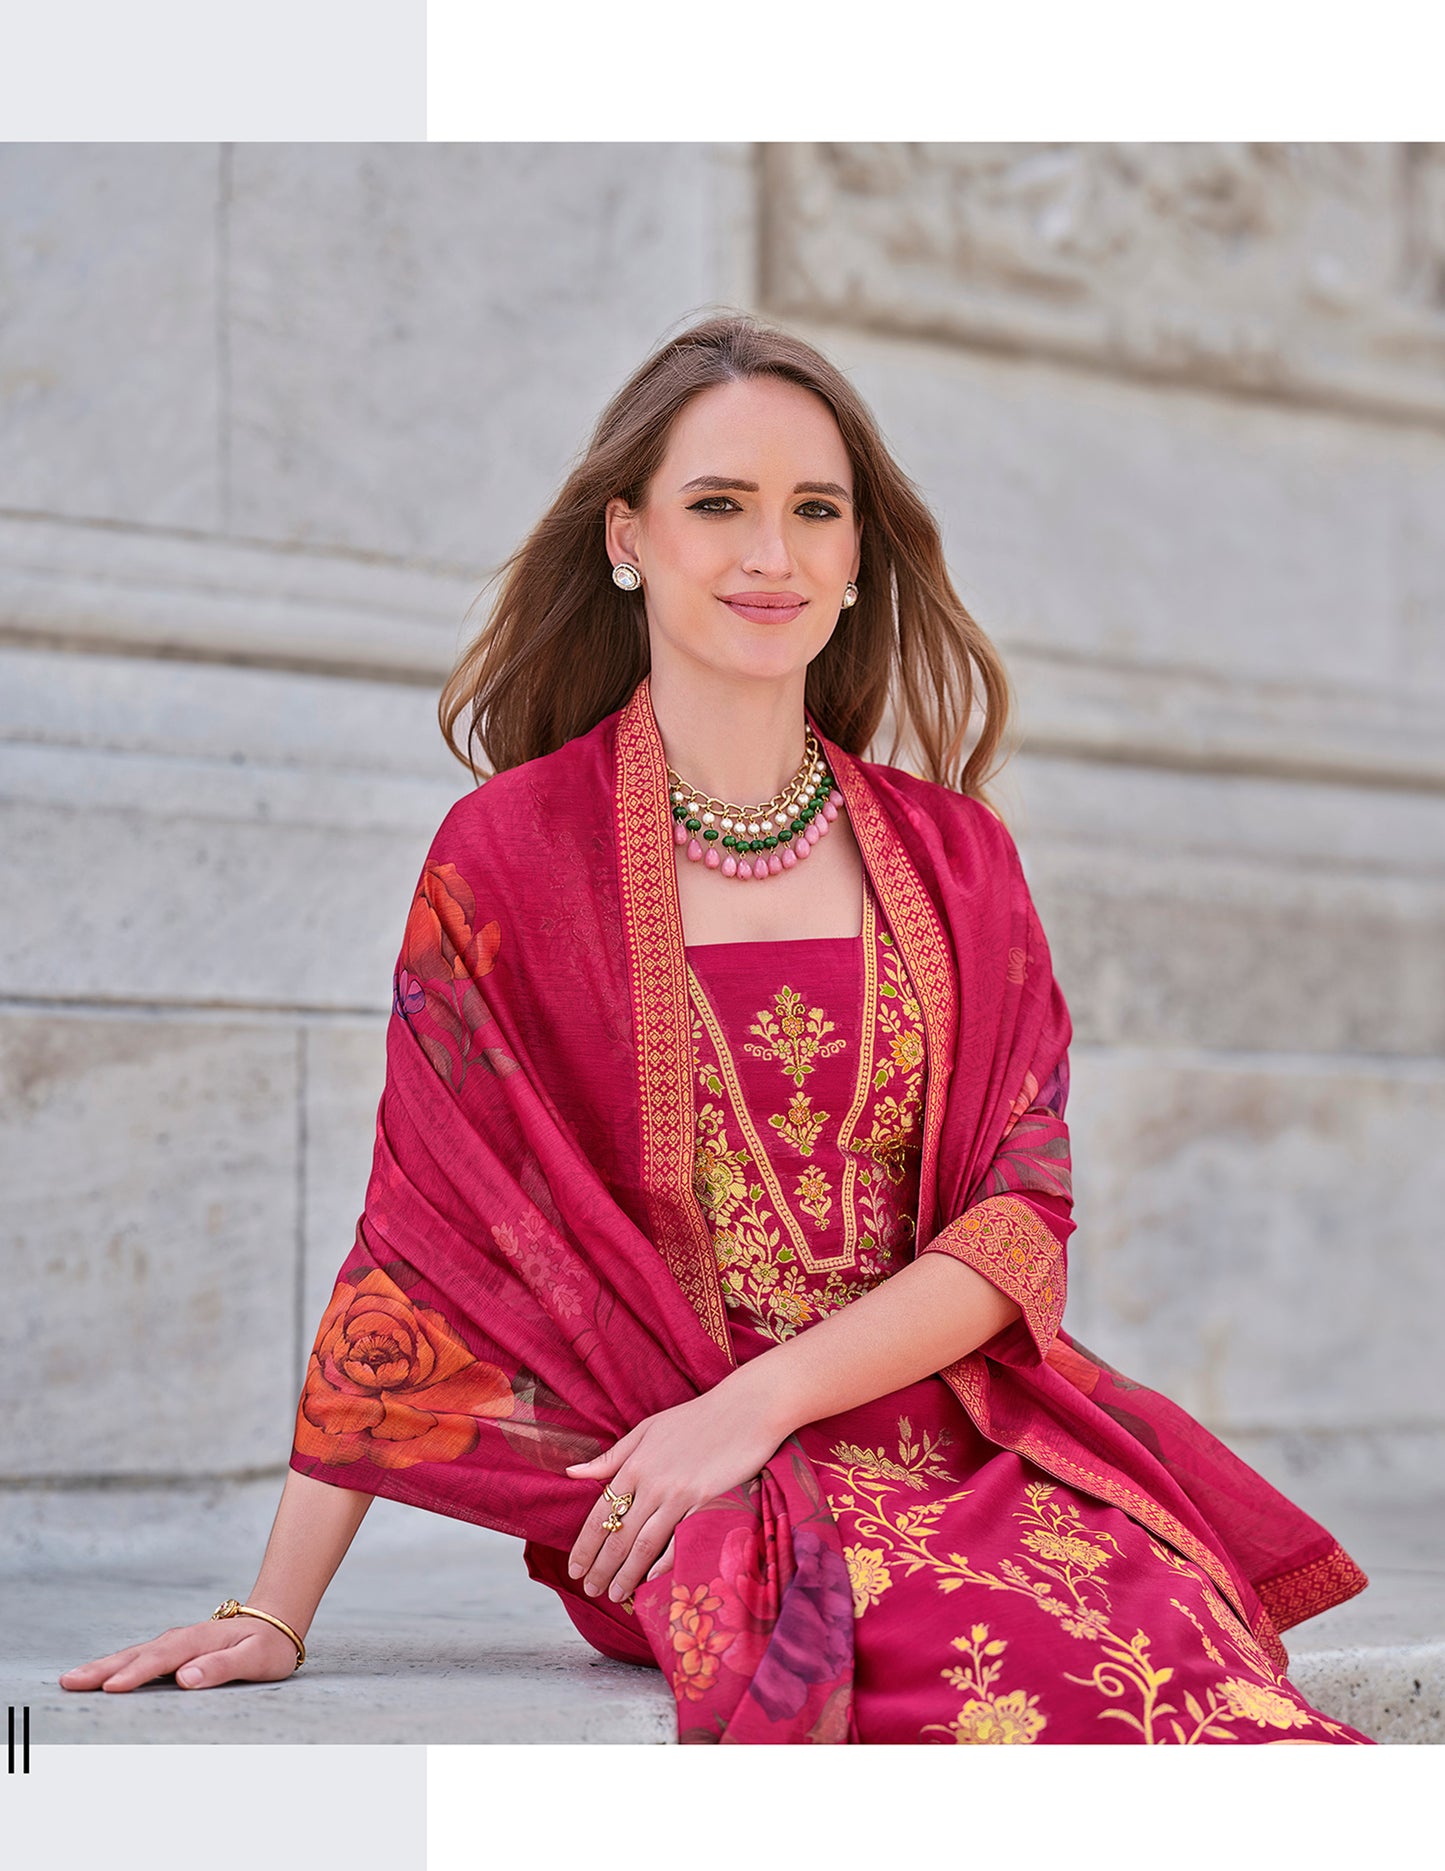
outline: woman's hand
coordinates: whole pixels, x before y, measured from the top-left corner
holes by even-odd
[[[283,1633],[262,1620],[241,1615],[231,1619],[207,1621],[165,1631],[157,1638],[72,1668],[57,1678],[62,1689],[127,1692],[153,1679],[174,1672],[181,1687],[204,1688],[231,1681],[273,1681],[289,1676],[295,1668],[297,1649]]]
[[[568,1467],[567,1474],[597,1482],[599,1502],[589,1513],[569,1557],[569,1571],[592,1597],[606,1590],[612,1601],[623,1602],[643,1580],[671,1564],[673,1531],[680,1519],[709,1500],[755,1477],[786,1437],[725,1381],[700,1397],[647,1418],[596,1459]],[[605,1533],[602,1526],[613,1510],[601,1488],[605,1481],[615,1493],[635,1495],[618,1531]]]

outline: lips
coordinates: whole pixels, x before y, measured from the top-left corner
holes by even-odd
[[[789,621],[800,614],[807,601],[791,593],[766,594],[762,593],[740,593],[723,597],[721,601],[737,614],[755,622],[778,623]]]

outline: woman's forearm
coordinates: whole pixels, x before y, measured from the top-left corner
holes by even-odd
[[[935,1373],[980,1346],[1020,1315],[1020,1307],[973,1269],[947,1254],[928,1252],[857,1299],[729,1374],[718,1389],[778,1432],[779,1441],[803,1425],[873,1399]]]
[[[322,1597],[351,1542],[374,1497],[368,1493],[314,1480],[291,1468],[287,1476],[260,1571],[245,1601],[289,1623],[303,1639]]]

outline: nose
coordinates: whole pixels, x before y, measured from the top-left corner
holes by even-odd
[[[784,536],[781,520],[759,515],[751,538],[742,558],[742,568],[745,573],[776,581],[789,576],[793,568],[793,561]]]

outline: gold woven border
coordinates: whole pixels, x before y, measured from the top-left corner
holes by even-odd
[[[1289,1654],[1279,1636],[1276,1628],[1266,1611],[1262,1608],[1255,1623],[1252,1634],[1281,1676],[1287,1675],[1290,1663]]]
[[[1276,1627],[1282,1630],[1304,1621],[1354,1596],[1369,1584],[1368,1578],[1359,1565],[1336,1543],[1329,1552],[1301,1567],[1261,1582],[1257,1586],[1260,1598]]]
[[[827,739],[809,714],[809,719],[845,800],[851,825],[873,888],[898,947],[922,1009],[928,1062],[924,1103],[917,1240],[929,1238],[936,1199],[936,1164],[958,1027],[958,986],[943,924],[902,843],[857,761],[846,751]]]
[[[1063,1313],[1064,1295],[1059,1263],[1062,1251],[1057,1239],[1024,1202],[1011,1195],[999,1195],[974,1204],[918,1249],[919,1253],[942,1251],[970,1266],[1017,1303],[1035,1340],[1042,1348],[1052,1341]]]
[[[651,707],[649,677],[644,677],[619,715],[616,742],[616,820],[618,873],[636,1033],[641,1133],[641,1173],[657,1249],[714,1342],[734,1361],[710,1234],[693,1188],[695,1111],[686,951],[678,890],[665,752]]]
[[[984,1394],[984,1359],[974,1352],[941,1373],[983,1436],[1026,1457],[1048,1474],[1120,1509],[1202,1568],[1248,1629],[1250,1624],[1230,1576],[1222,1561],[1162,1506],[1128,1485],[1053,1451],[1028,1434],[1002,1443],[991,1425],[991,1416]]]

